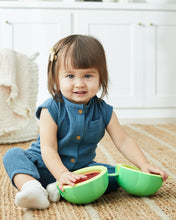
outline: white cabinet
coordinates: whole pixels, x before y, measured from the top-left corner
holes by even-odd
[[[101,41],[105,49],[109,73],[110,77],[108,102],[113,105],[116,109],[120,109],[121,117],[175,117],[176,113],[176,64],[175,60],[176,54],[176,7],[167,6],[151,6],[148,4],[131,4],[89,3],[64,3],[44,1],[27,3],[20,3],[16,3],[5,3],[0,3],[0,48],[8,47],[30,56],[36,52],[41,53],[37,60],[39,67],[39,87],[38,104],[45,100],[49,95],[47,91],[47,69],[49,50],[50,47],[61,38],[73,33],[88,34],[95,36]]]
[[[47,91],[47,69],[49,53],[49,49],[61,38],[71,33],[71,16],[70,11],[35,9],[31,10],[27,9],[8,9],[4,10],[1,10],[0,13],[1,20],[0,43],[1,48],[11,48],[19,52],[30,56],[36,52],[41,53],[37,59],[37,63],[39,64],[39,85],[38,104],[45,100],[49,95]]]
[[[145,70],[144,74],[145,78],[145,107],[176,107],[176,85],[175,87],[176,79],[176,59],[175,61],[176,54],[176,12],[155,12],[151,13],[146,13],[145,18],[145,48]]]
[[[176,107],[176,88],[175,84],[176,80],[176,64],[175,60],[176,54],[176,45],[175,41],[176,37],[176,12],[147,12],[129,11],[95,12],[85,11],[75,13],[75,32],[77,33],[90,34],[97,37],[103,43],[107,57],[108,66],[110,78],[110,92],[109,100],[114,106],[124,108],[138,107],[145,108],[150,108],[159,107],[163,108],[168,107]]]

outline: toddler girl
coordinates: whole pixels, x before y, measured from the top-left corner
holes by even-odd
[[[55,202],[59,200],[59,194],[56,188],[56,181],[59,181],[59,187],[63,192],[63,185],[67,184],[74,186],[76,180],[87,178],[83,175],[72,173],[72,171],[85,167],[96,165],[103,165],[107,167],[109,173],[115,173],[115,167],[107,164],[101,164],[94,161],[97,145],[104,135],[106,129],[118,150],[129,160],[143,171],[150,173],[160,174],[165,181],[168,177],[167,173],[155,167],[149,163],[140,149],[137,145],[124,131],[120,125],[112,107],[102,100],[103,96],[107,94],[108,82],[108,75],[104,50],[100,42],[96,39],[90,36],[78,35],[72,35],[58,41],[52,49],[50,54],[48,66],[48,89],[52,96],[39,106],[36,112],[37,119],[40,119],[40,133],[36,142],[33,142],[30,148],[26,150],[19,148],[13,148],[7,151],[3,159],[4,166],[13,184],[19,191],[16,195],[15,200],[15,204],[20,207],[36,209],[44,209],[49,207],[49,199]],[[106,192],[111,192],[117,189],[118,185],[114,177],[109,177],[109,184]],[[102,96],[99,99],[96,95],[99,90]]]

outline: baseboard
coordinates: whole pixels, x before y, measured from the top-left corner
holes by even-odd
[[[129,124],[176,124],[176,118],[147,118],[149,119],[141,118],[119,118],[119,120],[122,125]]]
[[[172,123],[176,124],[176,109],[114,109],[120,122],[124,124],[129,123],[141,123],[145,124],[154,123],[161,123],[165,124],[168,123]]]

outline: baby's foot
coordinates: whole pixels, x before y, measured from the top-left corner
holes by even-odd
[[[17,193],[15,197],[15,202],[16,206],[19,206],[23,208],[36,209],[44,209],[49,207],[48,194],[47,192],[37,180],[33,180],[26,182],[22,187],[20,192]]]
[[[56,186],[57,182],[55,182],[50,184],[46,187],[46,191],[47,190],[50,201],[54,202],[58,202],[60,199],[60,194]]]

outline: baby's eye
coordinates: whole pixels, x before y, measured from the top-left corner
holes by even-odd
[[[74,76],[73,74],[69,74],[68,73],[67,78],[71,79],[75,77]]]
[[[87,74],[83,77],[87,78],[91,78],[93,76],[91,74]]]

